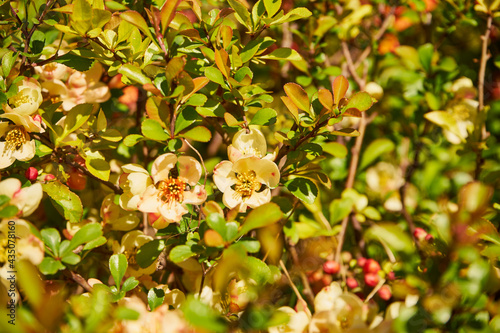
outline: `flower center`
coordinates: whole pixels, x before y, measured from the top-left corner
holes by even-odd
[[[8,149],[15,150],[19,150],[23,144],[27,142],[29,137],[24,128],[24,127],[20,126],[16,126],[8,132],[6,136],[5,135],[6,147]]]
[[[136,257],[137,251],[138,253],[138,248],[134,246],[132,249],[128,250],[124,250],[123,254],[125,255],[127,260],[129,264],[137,264]]]
[[[57,69],[57,65],[54,63],[50,63],[44,66],[44,70],[49,71],[55,71]]]
[[[31,97],[29,95],[25,94],[18,93],[16,96],[12,97],[9,101],[13,106],[17,108],[18,107],[24,104],[29,103],[33,103],[33,101]]]
[[[236,174],[237,179],[237,183],[235,185],[234,190],[243,197],[247,197],[251,196],[253,192],[259,190],[262,184],[256,180],[256,173],[252,170]]]
[[[157,184],[157,188],[159,191],[159,197],[163,202],[168,203],[175,202],[173,201],[182,202],[183,200],[183,194],[186,188],[186,183],[178,178],[169,178],[166,180],[162,180]]]

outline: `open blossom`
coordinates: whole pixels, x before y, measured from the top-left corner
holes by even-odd
[[[48,92],[52,99],[55,101],[61,100],[63,110],[68,111],[78,104],[91,103],[101,103],[106,101],[111,97],[109,87],[104,83],[100,81],[103,72],[103,68],[101,64],[97,62],[87,71],[83,72],[74,71],[68,78],[66,83],[59,79],[48,80],[42,83],[43,89]]]
[[[248,207],[255,208],[269,202],[271,198],[270,188],[274,188],[278,185],[280,177],[279,169],[275,163],[267,159],[261,159],[255,156],[241,157],[236,162],[226,161],[220,162],[214,169],[214,181],[216,185],[223,194],[223,202],[227,207],[233,208],[240,204],[240,212],[245,212]]]
[[[124,209],[137,209],[143,212],[158,214],[162,218],[154,220],[153,227],[163,228],[170,223],[180,221],[183,215],[188,213],[187,204],[201,205],[206,199],[206,192],[203,186],[197,185],[202,173],[201,164],[195,159],[188,156],[177,156],[171,153],[167,153],[159,156],[153,163],[150,177],[145,169],[137,165],[129,164],[125,165],[121,168],[127,173],[121,177],[120,186],[125,190],[120,199],[120,203]]]
[[[111,226],[112,229],[115,230],[128,231],[134,229],[139,223],[139,219],[135,212],[127,211],[123,209],[118,205],[114,203],[114,194],[110,194],[105,197],[101,206],[100,214],[103,222]]]
[[[266,156],[267,152],[267,145],[266,140],[264,136],[260,130],[254,128],[248,129],[250,130],[243,129],[236,133],[233,138],[232,144],[228,146],[228,157],[231,162],[234,162],[238,159],[245,156],[255,156],[261,158]],[[271,159],[273,155],[269,154],[267,158]]]
[[[32,214],[36,209],[40,203],[43,195],[42,187],[40,183],[36,183],[30,186],[22,188],[20,187],[22,186],[21,181],[16,178],[8,178],[1,181],[0,184],[0,195],[4,195],[10,198],[9,204],[17,207],[18,211],[17,216],[28,216]]]
[[[0,115],[0,118],[6,118],[11,121],[0,121],[0,170],[8,167],[17,160],[22,161],[27,161],[33,158],[35,154],[35,141],[30,139],[29,132],[42,132],[41,121],[40,117],[34,117],[21,115],[14,113],[7,113]]]
[[[18,93],[14,96],[9,99],[8,104],[7,103],[3,105],[3,108],[6,113],[16,113],[23,116],[27,116],[31,115],[36,112],[43,101],[40,84],[35,79],[31,78],[24,78],[18,85]]]

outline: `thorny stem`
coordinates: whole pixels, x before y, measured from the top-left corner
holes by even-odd
[[[485,135],[484,116],[482,113],[484,108],[484,85],[486,69],[486,65],[488,60],[491,56],[488,52],[488,44],[491,31],[493,17],[490,13],[487,20],[487,25],[485,33],[482,37],[482,49],[479,73],[478,84],[478,112],[474,124],[474,130],[475,138],[478,143],[483,139]],[[482,151],[482,147],[476,147],[476,160],[475,179],[477,180],[480,174],[483,162],[484,162],[481,156]]]

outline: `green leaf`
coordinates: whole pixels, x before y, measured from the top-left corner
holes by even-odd
[[[329,207],[330,217],[330,223],[334,224],[339,222],[341,221],[347,216],[351,213],[353,207],[353,203],[351,199],[349,198],[342,198],[340,199],[336,199],[332,201]]]
[[[136,134],[133,134],[126,136],[123,141],[124,145],[128,147],[132,147],[142,140],[144,140],[144,136]]]
[[[165,297],[165,293],[163,289],[157,288],[151,288],[148,293],[148,303],[151,310],[152,311],[153,311],[158,307],[163,304]]]
[[[193,124],[198,118],[198,114],[194,108],[190,107],[185,107],[178,115],[175,124],[175,134],[176,134]],[[202,95],[203,96],[206,98],[206,96]]]
[[[257,253],[260,249],[261,248],[260,243],[258,240],[250,239],[243,239],[237,242],[240,244],[245,248],[247,252],[252,253]]]
[[[102,180],[107,181],[109,180],[110,172],[110,166],[109,164],[99,151],[94,151],[88,150],[84,156],[85,160],[85,164],[90,173]]]
[[[8,52],[3,55],[2,60],[2,65],[3,77],[5,78],[9,76],[10,72],[16,61],[18,56],[17,51],[15,54],[14,52],[9,50]]]
[[[98,134],[102,139],[113,142],[118,142],[122,139],[122,135],[121,134],[118,130],[114,129],[107,129],[100,131]]]
[[[226,86],[227,88],[222,72],[221,74],[220,70],[214,67],[207,67],[204,73],[207,78],[212,81],[219,84],[220,85],[225,88]]]
[[[45,245],[46,246],[50,249],[55,257],[59,257],[59,249],[61,241],[60,235],[57,229],[53,228],[49,228],[41,230],[40,235],[41,233],[41,238]]]
[[[118,290],[120,290],[120,288],[121,282],[126,272],[128,265],[127,260],[125,255],[120,253],[121,254],[115,254],[110,257],[109,262],[110,271]]]
[[[288,83],[284,85],[284,89],[286,94],[291,100],[299,109],[308,112],[306,113],[310,113],[310,105],[309,98],[307,94],[301,86],[295,83]]]
[[[87,243],[94,240],[98,238],[103,234],[102,230],[102,226],[98,223],[90,223],[83,226],[73,237],[70,242],[69,246],[62,255],[64,255],[72,251],[82,244]]]
[[[67,66],[78,71],[83,72],[89,70],[94,62],[94,59],[90,59],[86,58],[70,53],[67,53],[63,55],[54,60],[54,62],[66,65]]]
[[[251,230],[264,227],[275,223],[279,221],[282,217],[282,213],[278,205],[271,202],[258,207],[252,210],[247,216],[239,232],[239,235],[243,235]]]
[[[8,218],[16,216],[19,211],[18,207],[14,205],[7,205],[7,206],[1,209],[0,212],[0,218]]]
[[[387,154],[391,152],[395,149],[395,144],[390,140],[386,138],[379,138],[381,139],[376,139],[370,143],[366,149],[365,149],[360,163],[359,170],[363,170],[365,168],[373,162],[379,157]]]
[[[193,326],[204,330],[205,331],[217,333],[227,332],[227,324],[218,313],[209,306],[203,303],[199,300],[194,297],[195,296],[190,295],[182,306],[181,309],[184,316],[187,321]]]
[[[250,125],[257,125],[268,126],[273,125],[276,121],[277,117],[277,113],[274,109],[268,108],[263,108],[265,109],[260,109],[253,117],[250,123]]]
[[[0,196],[0,207],[10,202],[10,197],[6,195],[2,194]]]
[[[134,25],[140,29],[144,34],[152,40],[154,41],[154,39],[150,31],[148,25],[144,19],[138,12],[134,11],[127,11],[120,14],[120,17],[124,20]]]
[[[282,1],[280,0],[264,0],[264,5],[269,18],[273,17],[279,10],[281,6]]]
[[[118,69],[118,73],[122,74],[128,78],[134,81],[143,85],[148,84],[152,84],[152,83],[151,79],[146,76],[139,67],[136,66],[131,64],[127,64],[120,66]]]
[[[216,213],[212,213],[207,216],[206,221],[209,227],[214,230],[220,235],[222,236],[225,241],[229,240],[223,237],[226,235],[226,220],[220,214]]]
[[[172,262],[177,263],[181,262],[197,254],[193,252],[192,253],[191,247],[187,245],[181,245],[174,247],[170,252],[169,257]]]
[[[377,240],[383,243],[393,250],[410,254],[415,252],[415,248],[412,240],[410,236],[406,233],[397,225],[390,223],[381,223],[379,224],[375,224],[370,227],[365,234],[365,238],[368,240]]]
[[[285,185],[290,192],[295,196],[301,200],[309,204],[313,204],[318,195],[318,189],[314,182],[310,180],[305,178],[297,177],[285,183]]]
[[[331,131],[330,133],[333,135],[341,136],[356,137],[360,135],[360,134],[357,130],[350,128],[344,128],[346,129],[341,129],[337,131]]]
[[[242,24],[249,29],[251,28],[251,20],[250,13],[248,9],[241,1],[242,0],[228,0],[229,5],[235,10],[235,13],[236,17],[240,22]]]
[[[359,110],[361,112],[363,112],[367,110],[372,106],[373,102],[372,98],[371,97],[368,93],[364,92],[359,92],[352,96],[348,103],[346,107],[346,111],[352,108]]]
[[[152,119],[147,119],[142,122],[141,126],[141,130],[144,136],[150,139],[158,141],[165,141],[169,139],[170,139],[170,137],[165,131],[159,122],[156,121]]]
[[[45,257],[39,265],[38,267],[41,273],[45,275],[49,275],[54,274],[59,270],[63,270],[67,268],[58,260],[53,259],[55,258],[49,257]]]
[[[165,247],[165,241],[160,239],[156,239],[146,243],[138,250],[136,257],[137,264],[142,268],[145,268],[151,265],[158,257]]]
[[[165,32],[170,23],[173,19],[175,16],[177,7],[181,1],[182,0],[166,0],[162,8],[160,13],[161,21],[161,28],[162,34],[165,34]]]
[[[79,255],[72,252],[69,252],[62,256],[61,261],[65,264],[71,265],[75,265],[79,263],[81,261],[81,257]]]
[[[347,156],[348,152],[346,146],[342,144],[335,142],[329,142],[321,145],[323,150],[324,151],[338,158],[344,158]]]
[[[264,37],[266,38],[261,38],[253,40],[252,40],[247,44],[244,47],[241,51],[239,55],[243,64],[251,60],[255,55],[258,52],[266,49],[273,44],[276,41],[268,37]]]
[[[92,240],[85,245],[83,249],[85,251],[87,251],[103,245],[107,242],[107,239],[105,237],[101,236],[97,238],[93,240]]]
[[[198,126],[189,130],[181,135],[183,137],[194,140],[194,141],[205,142],[209,142],[212,136],[210,130],[203,126]]]
[[[255,257],[248,256],[245,265],[248,269],[249,274],[249,278],[255,281],[259,286],[272,281],[272,274],[270,268],[264,262],[259,259]]]
[[[295,50],[290,48],[278,48],[269,54],[260,57],[260,59],[277,60],[299,61],[300,61],[304,60],[300,54]]]
[[[270,23],[270,25],[274,25],[293,21],[300,19],[306,18],[312,15],[312,14],[308,9],[303,7],[299,7],[291,10],[286,15],[282,16],[275,20]]]
[[[132,290],[138,286],[139,282],[134,276],[130,277],[123,283],[122,287],[122,291],[127,292]]]
[[[74,193],[70,191],[68,187],[62,184],[58,180],[42,184],[43,191],[47,193],[52,200],[56,209],[68,220],[72,223],[77,223],[81,221],[83,214],[83,207],[80,198]]]
[[[93,104],[80,104],[73,107],[68,113],[66,118],[64,122],[64,129],[62,135],[56,139],[56,145],[58,146],[64,144],[63,141],[69,134],[79,129],[82,125],[86,123],[89,118],[91,114],[93,109]]]
[[[418,51],[419,58],[422,66],[426,72],[429,72],[431,68],[432,59],[434,51],[434,45],[429,43],[419,46]]]

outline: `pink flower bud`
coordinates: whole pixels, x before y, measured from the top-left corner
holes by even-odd
[[[38,171],[37,169],[33,167],[29,167],[26,171],[25,174],[26,178],[31,181],[36,181],[36,180],[38,176]]]
[[[359,286],[359,285],[356,279],[351,277],[348,277],[346,280],[346,285],[351,289],[353,289]]]
[[[52,180],[56,178],[55,177],[53,174],[48,174],[44,177],[44,181],[46,181],[47,182]]]
[[[390,299],[392,296],[391,290],[390,290],[389,286],[385,285],[378,290],[378,294],[381,299],[386,301]]]

